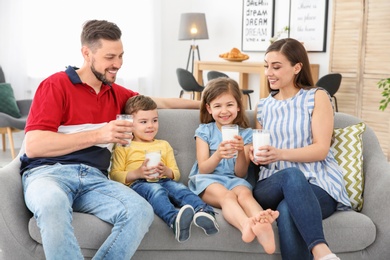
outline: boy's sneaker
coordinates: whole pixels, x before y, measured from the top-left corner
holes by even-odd
[[[219,227],[213,214],[214,213],[207,213],[202,211],[198,211],[200,212],[195,213],[194,218],[194,222],[196,226],[200,227],[204,231],[206,235],[211,235],[215,234],[219,232]]]
[[[194,210],[192,206],[190,205],[184,205],[179,211],[177,216],[173,225],[173,232],[174,230],[176,240],[181,243],[186,241],[189,239],[191,226],[194,215]]]
[[[329,254],[320,258],[319,260],[340,260],[340,258],[336,256],[336,255],[332,253],[333,254]]]

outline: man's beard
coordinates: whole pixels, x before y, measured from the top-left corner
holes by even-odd
[[[95,69],[93,63],[91,66],[91,70],[92,72],[98,80],[103,82],[103,84],[108,84],[108,85],[114,82],[115,81],[111,81],[106,78],[104,74],[99,72]]]

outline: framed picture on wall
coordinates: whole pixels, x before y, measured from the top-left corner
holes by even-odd
[[[326,52],[327,17],[328,13],[328,0],[290,0],[290,37],[301,41],[304,45],[307,51],[312,52]]]
[[[265,51],[270,44],[270,38],[272,37],[274,24],[274,0],[265,0],[259,1],[247,0],[243,0],[242,30],[242,51]]]

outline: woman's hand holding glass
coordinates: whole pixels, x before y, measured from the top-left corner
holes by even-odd
[[[278,161],[278,159],[279,149],[269,145],[264,145],[266,146],[260,146],[256,151],[253,146],[250,147],[250,151],[249,155],[250,159],[254,164],[259,165],[266,165],[273,162]],[[256,158],[253,156],[256,155]]]

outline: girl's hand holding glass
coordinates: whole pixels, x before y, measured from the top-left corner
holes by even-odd
[[[234,124],[229,124],[231,125],[225,125],[221,126],[222,140],[225,141],[230,141],[225,145],[231,146],[231,150],[233,148],[234,144],[235,143],[231,141],[234,141],[239,134],[239,129],[238,125]],[[237,151],[234,151],[234,156],[232,157],[236,158],[237,156]]]
[[[219,146],[217,152],[219,152],[221,160],[222,159],[230,159],[235,157],[236,155],[236,151],[233,147],[231,143],[231,141],[222,141]]]
[[[219,150],[221,154],[222,159],[226,159],[237,158],[238,152],[244,151],[244,143],[242,137],[238,135],[234,136],[234,139],[223,141],[221,143],[219,147]]]
[[[243,151],[244,149],[244,143],[243,139],[240,135],[236,135],[233,140],[230,140],[229,142],[232,146],[233,149],[239,152],[239,151]]]

